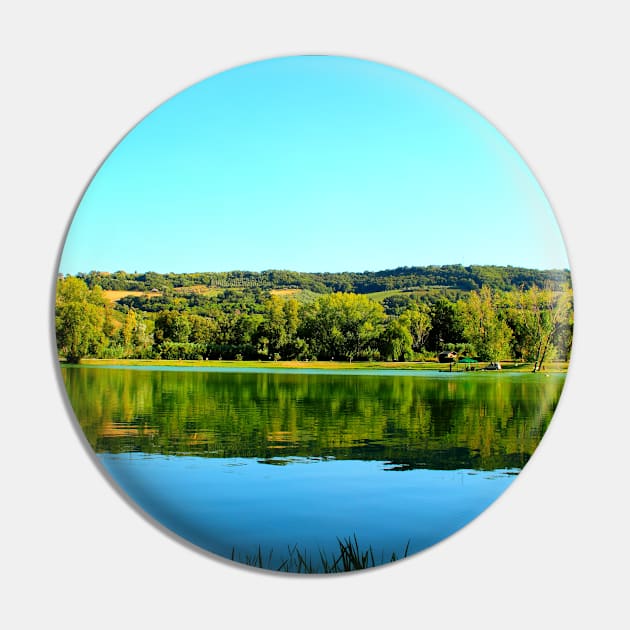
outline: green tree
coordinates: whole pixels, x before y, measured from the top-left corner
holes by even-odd
[[[382,331],[380,338],[381,354],[388,359],[396,361],[407,361],[413,359],[413,337],[407,326],[403,325],[402,318],[396,319],[391,319]]]
[[[383,299],[382,302],[387,315],[399,316],[413,305],[413,300],[409,295],[401,294],[394,294]]]
[[[445,298],[441,297],[432,305],[430,314],[431,326],[427,336],[426,346],[431,350],[436,351],[442,350],[445,344],[457,344],[463,341],[462,325],[458,315],[457,310],[454,304]]]
[[[69,363],[78,363],[84,356],[97,354],[107,341],[103,328],[105,320],[105,309],[103,305],[98,306],[99,292],[93,295],[83,280],[71,277],[59,280],[57,284],[55,318],[57,347],[60,354],[64,356]]]
[[[428,308],[423,305],[414,305],[409,309],[402,313],[399,318],[402,326],[408,330],[411,336],[412,342],[412,349],[418,353],[425,345],[432,327],[430,315]]]
[[[259,330],[260,338],[267,341],[259,347],[266,348],[266,354],[271,355],[278,353],[282,356],[282,352],[288,340],[286,320],[283,308],[283,299],[273,295],[265,303],[265,308],[264,319]]]
[[[534,285],[526,291],[521,289],[510,294],[510,307],[509,311],[515,332],[517,351],[524,359],[533,362],[533,372],[541,370],[545,361],[554,356],[557,348],[553,341],[560,345],[563,334],[566,338],[564,345],[569,346],[572,327],[572,292],[566,284],[558,290],[554,291],[551,285],[547,284],[541,289]],[[567,354],[569,349],[564,349]]]
[[[133,352],[134,342],[134,338],[137,328],[137,319],[135,309],[129,309],[126,315],[122,330],[122,337],[126,353],[130,354]]]
[[[188,318],[185,314],[170,310],[158,313],[155,320],[154,336],[156,344],[160,344],[166,341],[170,341],[178,343],[184,343],[188,342],[191,329],[191,325]]]
[[[263,356],[279,354],[282,358],[292,358],[304,353],[306,349],[304,341],[298,338],[298,330],[300,323],[300,304],[295,299],[285,299],[272,295],[264,304],[265,310],[262,322],[257,332],[259,353]]]
[[[190,315],[189,320],[191,327],[190,335],[189,337],[191,342],[203,344],[216,343],[218,340],[218,324],[213,318],[196,315]]]
[[[140,312],[136,312],[132,307],[127,312],[120,334],[123,346],[123,354],[127,357],[145,357],[152,343],[152,340],[145,320]]]
[[[136,324],[132,342],[134,346],[134,356],[145,357],[150,351],[153,341],[147,322],[141,313],[136,313]]]
[[[283,310],[285,329],[287,340],[290,343],[297,335],[300,320],[299,315],[299,303],[294,299],[289,299],[284,301]]]
[[[351,361],[358,356],[372,344],[376,345],[380,326],[384,318],[383,306],[364,295],[333,293],[321,297],[314,304],[309,316],[305,321],[303,338],[307,339],[312,350],[321,358],[339,357]]]
[[[471,344],[480,359],[485,360],[496,361],[509,355],[512,332],[507,323],[500,318],[497,306],[498,295],[493,293],[489,287],[483,286],[479,292],[475,291],[471,292],[467,299],[459,302],[458,306],[463,326],[463,334],[465,341]]]
[[[73,276],[69,276],[65,278],[57,281],[56,292],[56,303],[61,304],[77,302],[86,302],[90,291],[86,283],[82,280]]]

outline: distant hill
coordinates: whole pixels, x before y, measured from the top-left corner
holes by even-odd
[[[91,287],[98,285],[109,291],[162,291],[166,289],[205,287],[218,289],[241,288],[268,290],[280,290],[299,289],[319,293],[337,291],[364,294],[387,291],[435,289],[451,289],[459,291],[469,291],[478,289],[485,285],[504,291],[519,287],[542,286],[548,282],[556,286],[571,283],[570,272],[565,269],[541,270],[507,266],[471,265],[444,265],[440,266],[406,267],[379,271],[320,273],[300,272],[285,270],[210,272],[160,274],[155,272],[131,273],[120,271],[111,273],[94,271],[76,274]]]

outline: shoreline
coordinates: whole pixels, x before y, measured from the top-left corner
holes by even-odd
[[[260,369],[287,369],[299,371],[303,369],[316,370],[355,370],[360,371],[383,370],[407,370],[463,373],[467,371],[463,366],[454,363],[451,371],[448,363],[441,363],[434,361],[401,362],[363,361],[350,362],[338,361],[270,361],[258,360],[248,361],[226,360],[174,360],[152,359],[91,359],[87,358],[80,361],[79,366],[162,367],[184,367]],[[532,364],[512,361],[501,362],[502,368],[501,372],[505,371],[513,373],[532,373]],[[550,362],[541,373],[567,373],[569,362]],[[471,372],[489,372],[485,368],[489,362],[479,362]],[[60,358],[60,365],[71,365]]]

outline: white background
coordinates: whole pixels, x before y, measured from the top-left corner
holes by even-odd
[[[526,628],[628,628],[628,515],[627,459],[629,431],[627,349],[628,261],[628,43],[625,3],[511,2],[277,2],[58,2],[3,3],[0,16],[0,111],[2,303],[2,513],[0,622],[8,628],[210,627],[337,627]],[[569,248],[576,298],[576,328],[572,367],[555,419],[531,463],[501,499],[473,523],[441,545],[394,565],[349,576],[287,577],[241,569],[175,540],[140,516],[100,473],[68,412],[56,372],[50,313],[58,255],[72,212],[96,168],[125,133],[153,108],[188,85],[232,66],[273,56],[304,53],[329,53],[363,57],[415,72],[464,99],[497,126],[529,162],[553,205]]]

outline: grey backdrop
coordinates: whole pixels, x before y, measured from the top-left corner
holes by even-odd
[[[628,559],[624,441],[629,437],[624,365],[602,359],[603,351],[624,356],[625,341],[614,326],[628,305],[628,292],[618,270],[626,264],[628,135],[627,22],[623,4],[604,0],[596,5],[559,2],[346,2],[127,2],[91,3],[62,0],[55,3],[26,1],[0,10],[0,49],[2,64],[1,162],[4,361],[2,367],[4,397],[2,570],[4,601],[0,614],[4,627],[176,627],[205,626],[397,627],[404,623],[436,628],[621,627],[628,618],[617,573]],[[149,111],[180,90],[220,70],[266,57],[302,53],[345,54],[387,63],[418,74],[457,95],[488,118],[516,146],[541,182],[554,208],[567,243],[574,276],[577,318],[573,360],[564,395],[548,434],[523,474],[491,509],[451,539],[409,560],[359,575],[313,579],[286,578],[240,569],[173,541],[128,507],[96,468],[67,414],[58,382],[50,334],[50,301],[59,251],[74,208],[95,170],[121,137]]]

